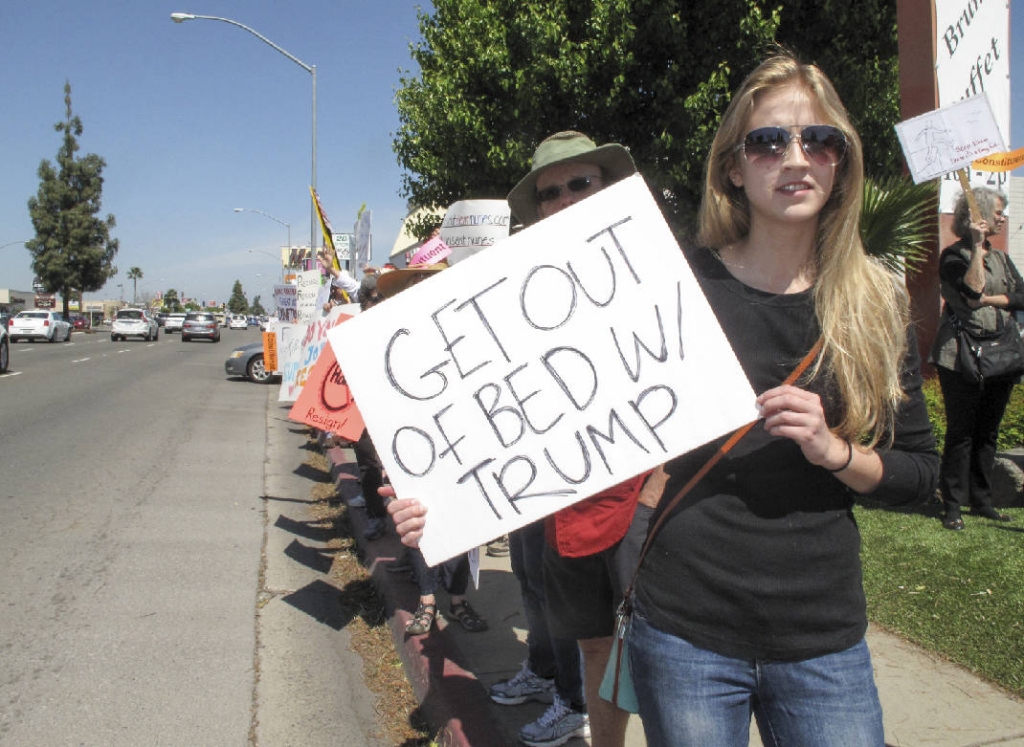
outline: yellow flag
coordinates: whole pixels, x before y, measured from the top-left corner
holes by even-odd
[[[322,208],[319,198],[315,190],[310,185],[310,191],[321,227],[324,238],[325,247],[329,249],[334,269],[340,270],[340,265],[335,248],[333,240],[333,230],[325,213]]]

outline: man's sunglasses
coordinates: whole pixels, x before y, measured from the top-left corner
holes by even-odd
[[[592,186],[593,180],[600,177],[588,176],[579,176],[569,180],[564,186],[569,192],[576,193],[585,192]],[[538,204],[558,199],[563,194],[563,185],[553,185],[536,191],[536,200]]]
[[[742,149],[747,160],[753,163],[775,163],[784,157],[793,138],[797,138],[807,159],[820,165],[836,165],[841,162],[847,151],[848,143],[845,135],[839,128],[829,125],[811,125],[802,128],[799,133],[794,135],[786,127],[762,127],[749,132],[736,150]]]

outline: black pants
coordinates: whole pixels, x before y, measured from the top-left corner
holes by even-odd
[[[378,492],[383,483],[383,467],[367,429],[353,447],[353,449],[359,472],[359,480],[362,494],[365,499],[368,518],[382,518],[386,516],[386,511],[383,499]]]
[[[958,513],[968,505],[977,508],[990,507],[992,503],[991,475],[993,471],[999,427],[1015,383],[1015,379],[1003,379],[986,381],[983,386],[969,381],[957,372],[937,366],[937,371],[945,405],[947,428],[940,469],[940,487],[946,511]]]

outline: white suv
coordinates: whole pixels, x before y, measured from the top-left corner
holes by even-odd
[[[164,319],[164,329],[166,333],[177,332],[181,332],[186,315],[185,313],[171,313]]]
[[[117,311],[111,327],[111,341],[113,342],[131,337],[141,337],[147,341],[159,339],[159,326],[155,318],[142,309],[125,308]]]

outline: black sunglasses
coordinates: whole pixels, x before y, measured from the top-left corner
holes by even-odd
[[[599,178],[595,176],[579,176],[569,180],[564,186],[569,192],[576,193],[587,191],[592,186],[593,180]],[[553,185],[536,191],[536,200],[538,204],[558,199],[563,194],[563,185]]]
[[[848,145],[847,137],[839,128],[829,125],[811,125],[803,127],[795,136],[788,128],[776,126],[759,128],[749,132],[735,150],[742,149],[747,160],[753,163],[773,163],[784,158],[790,144],[794,138],[798,139],[804,154],[809,160],[822,165],[826,164],[837,165],[845,156]]]

